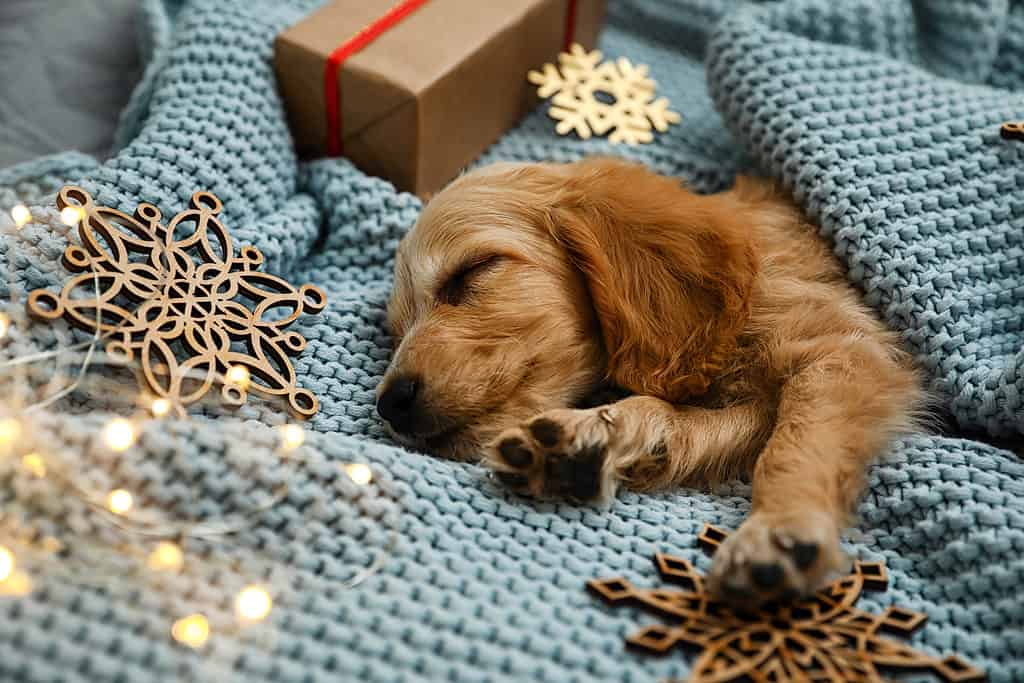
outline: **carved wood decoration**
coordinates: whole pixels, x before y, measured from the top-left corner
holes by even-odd
[[[1000,129],[1000,134],[1003,139],[1024,141],[1024,121],[1018,121],[1003,123]]]
[[[548,115],[557,121],[556,131],[560,136],[575,132],[582,139],[606,135],[611,144],[624,143],[631,145],[653,142],[653,130],[663,132],[681,121],[680,114],[669,109],[670,103],[665,97],[655,98],[656,82],[649,77],[647,65],[635,65],[625,58],[603,61],[601,51],[587,52],[581,45],[573,43],[569,51],[559,54],[557,67],[553,64],[544,64],[541,71],[530,71],[527,76],[529,82],[538,86],[538,97],[552,100]]]
[[[298,387],[290,357],[304,350],[307,340],[297,332],[285,330],[302,314],[319,312],[327,305],[324,292],[310,283],[297,288],[278,277],[258,271],[264,256],[254,246],[242,246],[236,255],[231,236],[217,217],[223,203],[210,192],[195,192],[189,207],[164,225],[159,209],[149,203],[139,204],[133,216],[94,204],[91,196],[80,187],[66,186],[58,194],[57,208],[77,207],[80,245],[67,246],[62,264],[76,275],[65,283],[59,295],[47,290],[32,291],[26,304],[29,315],[44,321],[63,317],[81,329],[95,331],[98,324],[108,354],[137,361],[145,384],[154,395],[165,398],[178,408],[201,399],[215,384],[220,384],[222,398],[231,405],[244,404],[248,391],[285,398],[294,414],[307,419],[318,411],[319,401],[310,391]]]
[[[894,606],[877,616],[853,607],[864,590],[885,590],[888,576],[883,563],[856,562],[854,572],[833,582],[813,597],[784,605],[767,604],[748,613],[718,601],[705,590],[703,578],[686,559],[657,553],[655,561],[661,577],[681,588],[642,589],[621,578],[589,581],[587,587],[611,605],[634,603],[667,618],[669,624],[645,627],[626,639],[629,646],[652,653],[665,654],[679,644],[703,650],[691,669],[690,683],[723,683],[729,681],[771,682],[872,683],[884,681],[881,671],[929,671],[950,683],[985,681],[985,674],[954,655],[939,659],[917,652],[903,643],[883,637],[883,630],[906,636],[925,623],[926,615]],[[698,538],[702,546],[711,551],[718,547],[727,534],[708,524]]]

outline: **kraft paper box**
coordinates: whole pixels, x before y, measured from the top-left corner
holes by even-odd
[[[557,54],[574,41],[594,48],[607,8],[603,0],[334,0],[279,35],[274,45],[274,65],[298,153],[303,158],[344,155],[365,172],[388,179],[400,189],[424,196],[440,189],[538,103],[534,87],[525,80],[528,71],[557,60]]]

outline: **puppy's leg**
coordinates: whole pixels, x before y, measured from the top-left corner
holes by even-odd
[[[750,464],[770,432],[771,414],[762,406],[752,403],[720,409],[677,407],[654,397],[636,396],[609,405],[590,409],[557,409],[540,414],[523,425],[503,432],[488,450],[484,460],[504,483],[535,496],[567,497],[578,500],[608,499],[620,484],[642,491],[698,481],[704,483],[736,476]]]
[[[893,360],[884,346],[865,339],[847,338],[834,344],[814,345],[813,360],[793,374],[782,386],[775,427],[753,470],[753,504],[751,516],[716,551],[708,586],[720,596],[744,602],[811,594],[825,583],[831,573],[847,569],[848,561],[840,549],[839,536],[849,521],[865,483],[867,466],[896,432],[909,428],[920,397],[914,373]],[[810,344],[793,355],[806,358]]]

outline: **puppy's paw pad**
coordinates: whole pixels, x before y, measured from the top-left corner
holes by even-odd
[[[804,541],[796,540],[791,536],[781,531],[776,531],[773,536],[774,542],[789,554],[798,570],[805,571],[813,567],[820,554],[820,545],[814,541]]]
[[[558,445],[562,441],[564,433],[562,425],[555,420],[548,417],[539,417],[529,423],[529,431],[535,441],[541,446],[547,448],[552,448]]]
[[[755,562],[750,565],[749,571],[751,580],[756,588],[762,590],[773,590],[781,585],[785,579],[785,573],[783,568],[778,562]]]
[[[579,500],[590,500],[602,496],[602,475],[607,449],[603,446],[590,446],[571,454],[553,453],[546,457],[544,489],[545,494]]]
[[[516,468],[527,468],[532,464],[534,457],[533,452],[521,438],[517,436],[510,436],[498,442],[497,450],[502,460],[510,466]]]

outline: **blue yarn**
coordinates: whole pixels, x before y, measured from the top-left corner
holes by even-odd
[[[782,180],[835,244],[835,251],[872,305],[902,336],[944,395],[960,425],[1003,437],[1024,435],[1024,202],[1014,198],[1024,174],[1024,147],[1000,139],[1000,123],[1024,116],[1024,73],[1020,68],[994,71],[1011,57],[1000,50],[1007,17],[988,2],[922,3],[917,13],[901,3],[860,2],[833,9],[833,3],[805,0],[732,15],[719,26],[709,48],[708,81],[713,98],[729,123],[765,168]],[[980,85],[990,76],[1012,91]],[[1013,19],[1018,25],[1024,9],[1016,5]],[[835,44],[871,47],[873,53]],[[934,72],[963,79],[959,81],[937,78]]]
[[[238,242],[256,244],[267,257],[266,270],[327,290],[328,310],[294,326],[310,343],[295,361],[300,383],[321,398],[322,410],[311,422],[310,462],[290,467],[275,456],[274,411],[251,407],[234,417],[149,425],[135,452],[116,466],[117,481],[172,515],[217,517],[249,508],[287,480],[289,496],[231,542],[200,549],[204,559],[224,552],[238,560],[202,585],[179,578],[126,577],[106,593],[79,577],[40,576],[31,598],[0,598],[0,679],[14,681],[173,680],[322,681],[654,681],[687,675],[686,657],[655,659],[624,653],[622,637],[648,621],[649,615],[606,608],[582,591],[585,578],[622,575],[645,586],[657,581],[649,556],[667,550],[709,567],[693,540],[704,521],[735,529],[749,508],[749,486],[649,495],[624,493],[606,510],[523,500],[493,484],[480,468],[412,454],[389,444],[373,409],[373,391],[389,360],[389,341],[382,322],[395,244],[419,214],[420,202],[338,160],[296,162],[270,64],[272,36],[319,4],[317,0],[200,0],[166,3],[149,0],[143,17],[151,38],[146,75],[122,117],[118,154],[104,165],[81,155],[62,155],[0,172],[0,202],[26,201],[39,217],[52,210],[52,194],[64,181],[82,184],[101,203],[131,211],[139,201],[154,202],[166,216],[184,208],[194,189],[208,189],[224,200],[224,221]],[[624,148],[557,137],[543,110],[530,115],[480,159],[574,159],[590,153],[617,153],[643,161],[706,192],[726,187],[738,170],[758,167],[781,179],[818,223],[870,304],[903,335],[962,426],[997,436],[1024,433],[1024,268],[1022,262],[1024,148],[998,139],[999,123],[1024,116],[1024,6],[1004,1],[926,2],[792,0],[753,6],[706,0],[615,1],[602,49],[647,65],[684,120],[649,146]],[[897,441],[873,470],[850,553],[888,563],[891,589],[861,599],[871,612],[896,604],[928,613],[930,621],[910,642],[931,654],[955,651],[988,671],[991,682],[1024,681],[1024,464],[1012,453],[978,442],[923,435]],[[215,631],[209,650],[200,656],[174,645],[157,607],[166,595],[186,606],[227,596],[238,582],[258,579],[276,585],[272,645]],[[67,236],[39,223],[0,240],[0,287],[55,287],[67,277],[59,261]],[[1,470],[0,497],[5,513],[36,521],[45,533],[68,538],[105,528],[84,505]],[[39,429],[92,477],[112,469],[89,441],[110,414],[96,405],[45,418]],[[397,518],[386,501],[361,494],[333,465],[356,459],[376,464],[381,485],[402,501]],[[381,571],[353,591],[337,587],[385,544],[394,527],[399,541]],[[13,331],[4,354],[24,353],[56,343],[48,325]]]

